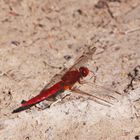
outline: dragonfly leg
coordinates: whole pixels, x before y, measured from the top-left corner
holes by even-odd
[[[71,94],[70,92],[66,94],[61,98],[62,100],[68,96],[72,95]]]
[[[53,106],[59,102],[63,102],[61,101],[68,96],[70,96],[71,93],[68,93],[62,96],[61,94],[61,98],[59,95],[59,98],[56,98],[56,101],[49,105],[51,106],[49,107]]]
[[[54,106],[56,103],[57,105],[57,103],[62,101],[62,99],[59,99],[57,100],[51,104],[50,103],[50,107]]]
[[[83,80],[79,80],[79,82],[78,80],[79,84],[83,85],[84,84],[89,83],[87,81]]]

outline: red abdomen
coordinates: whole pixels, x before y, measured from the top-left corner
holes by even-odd
[[[65,89],[63,87],[63,82],[61,81],[55,84],[55,85],[50,88],[43,91],[38,95],[34,97],[26,102],[22,104],[22,107],[26,106],[33,105],[44,100],[49,97],[55,94],[61,90]]]

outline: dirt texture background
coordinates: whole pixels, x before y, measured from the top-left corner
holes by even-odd
[[[0,0],[0,139],[3,140],[133,140],[137,139],[140,134],[140,0],[9,0]],[[111,103],[111,106],[106,106],[89,99],[88,97],[82,97],[73,92],[71,96],[56,104],[50,108],[44,110],[40,110],[34,107],[29,110],[14,114],[10,113],[16,108],[19,107],[22,100],[27,100],[39,93],[42,89],[51,79],[55,74],[59,74],[63,68],[68,68],[72,66],[79,57],[83,54],[86,49],[92,47],[98,48],[90,60],[85,65],[96,74],[96,80],[94,81],[92,75],[84,79],[93,85],[83,84],[80,88],[84,91],[91,93],[96,96],[106,100]]]

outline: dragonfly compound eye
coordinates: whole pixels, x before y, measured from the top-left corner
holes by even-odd
[[[85,77],[89,74],[89,72],[88,68],[84,67],[80,67],[79,70],[82,76]]]

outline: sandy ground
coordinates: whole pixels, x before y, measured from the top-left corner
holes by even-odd
[[[140,134],[140,45],[140,0],[49,0],[1,0],[0,3],[0,139],[3,140],[133,140],[137,139]],[[98,103],[85,97],[79,97],[76,93],[65,99],[61,102],[48,109],[40,110],[34,107],[29,110],[14,114],[10,113],[16,108],[19,107],[22,100],[31,98],[39,93],[42,89],[51,79],[55,74],[59,74],[64,67],[69,68],[77,60],[88,47],[96,47],[97,49],[91,60],[85,64],[89,69],[95,72],[96,80],[94,84],[90,85],[86,84],[81,86],[82,90],[89,92],[101,98],[105,99],[111,103],[110,107]],[[92,84],[93,79],[91,75],[85,79]],[[113,92],[117,90],[120,94]]]

